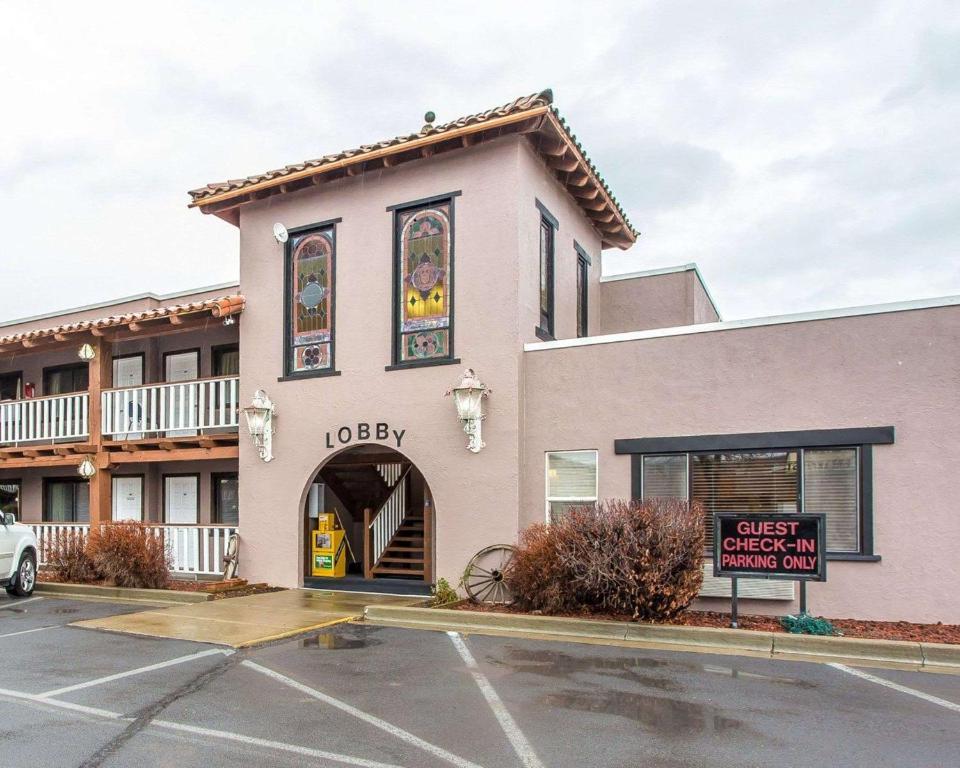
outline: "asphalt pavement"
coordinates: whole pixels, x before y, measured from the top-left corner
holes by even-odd
[[[835,665],[622,648],[343,624],[301,637],[237,651],[204,643],[133,636],[67,626],[70,622],[141,610],[139,606],[56,598],[12,599],[0,596],[0,768],[42,765],[83,766],[314,766],[507,768],[681,766],[952,766],[960,764],[960,676],[880,670],[857,670]]]

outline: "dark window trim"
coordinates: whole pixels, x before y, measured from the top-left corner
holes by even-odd
[[[75,486],[80,485],[87,485],[88,481],[82,478],[66,475],[62,476],[51,476],[42,478],[41,489],[41,522],[52,522],[49,517],[49,504],[48,485],[55,483],[68,483]],[[65,524],[75,523],[79,522],[75,519],[70,521],[66,521]],[[88,497],[88,513],[89,511],[89,495]],[[74,506],[76,506],[76,497],[74,500]]]
[[[88,385],[86,389],[74,390],[69,393],[59,393],[62,394],[72,394],[89,390],[89,363],[80,362],[78,363],[67,363],[43,367],[41,371],[41,379],[42,391],[41,396],[48,396],[47,377],[48,373],[54,373],[71,369],[76,370],[86,369],[88,373]]]
[[[574,240],[574,248],[576,252],[579,257],[585,260],[588,266],[592,266],[592,259],[588,252],[577,242],[579,241]]]
[[[125,473],[121,474],[115,473],[111,477],[110,484],[111,482],[111,508],[110,513],[111,521],[113,518],[113,505],[114,501],[113,486],[113,480],[120,478],[136,478],[140,479],[140,521],[146,523],[146,477],[145,473]]]
[[[192,477],[196,479],[197,497],[197,512],[195,525],[202,525],[200,521],[202,508],[200,473],[162,473],[160,477],[161,495],[161,502],[160,515],[162,524],[167,524],[167,516],[166,503],[167,493],[166,482],[167,478],[180,477]],[[187,524],[173,524],[176,525],[189,525]]]
[[[187,348],[167,351],[162,354],[161,365],[162,370],[160,372],[161,381],[167,383],[166,375],[167,376],[166,366],[168,357],[181,354],[195,353],[197,356],[197,379],[203,378],[203,368],[202,349],[198,347]]]
[[[803,511],[802,485],[803,461],[803,449],[837,448],[858,449],[859,463],[859,505],[860,545],[859,552],[837,552],[827,551],[826,556],[829,561],[847,561],[880,562],[882,557],[874,553],[874,509],[872,444],[837,443],[828,445],[784,445],[741,448],[725,448],[669,451],[649,451],[631,454],[631,492],[634,499],[642,499],[643,459],[645,455],[665,455],[669,454],[694,455],[728,452],[746,452],[775,450],[798,451],[797,497],[797,509]],[[691,499],[693,478],[688,458],[687,473],[687,498]]]
[[[551,230],[549,253],[547,259],[547,269],[549,273],[547,280],[547,305],[546,328],[544,324],[543,308],[539,299],[540,284],[543,280],[543,265],[540,258],[540,237],[538,236],[538,285],[537,289],[538,301],[538,323],[535,329],[535,333],[538,338],[545,341],[555,340],[556,318],[556,302],[555,297],[556,275],[556,247],[559,222],[541,202],[535,198],[535,204],[541,215],[538,233],[539,236],[545,222]]]
[[[221,374],[215,373],[215,369],[217,360],[217,354],[226,351],[237,351],[239,354],[240,348],[239,342],[235,342],[210,346],[210,367],[211,377],[216,377]]]
[[[696,452],[713,452],[733,450],[753,450],[799,448],[837,447],[863,445],[894,444],[894,426],[773,432],[619,439],[615,440],[615,454],[622,454]]]
[[[455,198],[461,195],[461,190],[443,195],[439,195],[392,206],[388,206],[386,210],[392,213],[393,240],[392,269],[392,281],[391,364],[384,367],[386,371],[459,363],[455,355],[455,231],[456,225]],[[399,217],[402,212],[429,207],[440,203],[448,203],[450,224],[448,264],[449,279],[448,286],[448,354],[443,357],[431,358],[421,361],[402,361],[401,357],[400,309],[400,255],[401,251]]]
[[[537,198],[535,198],[535,205],[540,212],[542,217],[552,226],[554,230],[559,230],[559,221],[541,201]]]
[[[227,472],[213,472],[210,474],[211,488],[211,525],[226,525],[220,521],[220,501],[217,494],[218,482],[221,478],[236,477],[239,486],[239,471],[231,471]],[[239,499],[238,501],[238,516],[239,514]]]
[[[385,210],[388,212],[401,211],[412,208],[417,208],[434,204],[448,200],[462,195],[462,190],[456,190],[451,192],[423,198],[415,200],[386,206]]]
[[[577,262],[577,338],[583,338],[589,336],[589,261],[582,255],[578,253]]]
[[[288,230],[289,237],[284,246],[283,268],[284,272],[284,281],[283,340],[283,360],[282,367],[283,373],[276,381],[281,382],[324,377],[339,374],[336,368],[336,300],[337,296],[336,269],[338,244],[337,225],[342,222],[342,216],[310,224],[299,226]],[[311,371],[293,371],[291,334],[292,330],[291,301],[293,288],[292,281],[292,251],[293,237],[314,231],[318,232],[329,228],[332,234],[333,246],[331,256],[331,271],[330,282],[331,290],[330,313],[330,364],[328,368]]]

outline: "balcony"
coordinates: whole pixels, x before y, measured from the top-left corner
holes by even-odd
[[[48,442],[46,443],[84,441],[89,435],[89,394],[84,392],[70,394],[11,401],[0,403],[0,445],[17,446],[27,443]]]

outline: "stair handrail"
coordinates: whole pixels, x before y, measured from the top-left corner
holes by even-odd
[[[377,563],[406,517],[406,494],[407,480],[413,465],[405,469],[393,487],[388,497],[373,515],[369,516],[369,508],[365,509],[365,521],[368,531],[368,540],[370,544],[368,551],[368,557],[365,563],[365,570],[369,573]]]

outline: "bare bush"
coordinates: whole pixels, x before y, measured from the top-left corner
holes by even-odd
[[[702,560],[705,537],[701,505],[673,499],[606,500],[595,506],[574,507],[551,525],[537,524],[522,532],[519,549],[507,577],[521,607],[551,613],[588,611],[627,614],[638,620],[668,621],[690,605],[702,586]]]
[[[97,581],[99,577],[94,566],[87,553],[84,537],[78,533],[63,533],[45,547],[46,566],[52,573],[55,580],[59,582],[82,583]]]
[[[147,588],[166,588],[169,583],[170,558],[162,538],[154,536],[150,530],[140,522],[126,521],[104,525],[98,530],[91,530],[86,551],[99,577],[107,583],[122,587]]]

